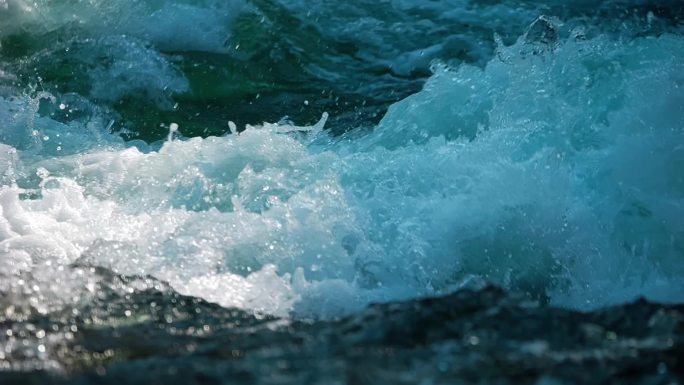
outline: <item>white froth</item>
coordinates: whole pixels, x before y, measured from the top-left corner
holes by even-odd
[[[554,303],[581,308],[604,305],[646,295],[659,300],[683,301],[684,187],[680,171],[684,168],[684,44],[681,38],[665,35],[618,43],[606,38],[564,42],[551,50],[534,53],[522,42],[501,51],[486,67],[438,68],[422,91],[393,106],[374,132],[353,141],[311,146],[311,135],[320,135],[326,116],[314,126],[268,125],[252,127],[238,135],[169,141],[156,153],[126,147],[97,122],[64,124],[37,115],[33,98],[0,99],[0,179],[0,264],[4,282],[15,282],[21,272],[58,279],[65,273],[54,268],[75,263],[103,266],[124,274],[149,274],[169,282],[176,290],[222,304],[271,313],[329,317],[353,311],[368,303],[444,293],[477,276],[538,295],[545,292]],[[35,131],[53,138],[69,134],[71,150],[59,152],[33,140]]]

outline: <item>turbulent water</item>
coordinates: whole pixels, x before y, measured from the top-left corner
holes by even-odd
[[[247,0],[0,0],[0,383],[243,383],[248,384],[437,383],[679,383],[684,342],[684,29],[684,6],[680,1],[620,0],[595,1],[359,0],[351,1]],[[638,297],[674,305],[631,304]]]
[[[79,282],[70,277],[68,266],[75,263],[106,267],[120,273],[150,275],[170,283],[176,290],[225,305],[281,314],[332,316],[360,308],[366,303],[442,293],[479,277],[572,307],[598,306],[643,295],[666,301],[684,301],[684,85],[684,39],[678,33],[679,20],[660,19],[652,12],[627,11],[630,27],[568,21],[542,16],[510,46],[497,36],[492,13],[502,18],[512,10],[503,5],[393,3],[350,6],[322,4],[312,10],[298,4],[199,2],[4,2],[2,6],[2,166],[1,211],[2,292],[30,294],[33,306],[46,311],[72,301]],[[344,83],[336,91],[379,99],[378,85],[353,84],[370,77],[407,76],[439,58],[422,90],[392,105],[376,127],[339,136],[321,130],[324,120],[304,134],[287,123],[252,127],[235,136],[219,111],[202,121],[220,126],[206,129],[221,136],[189,137],[198,123],[184,117],[202,101],[219,104],[250,92],[307,94],[300,89],[319,87],[325,96],[328,82]],[[330,49],[314,52],[296,45],[316,31],[316,38],[337,41],[356,37],[347,56]],[[172,122],[184,138],[145,142],[123,140],[168,133]],[[441,37],[415,52],[413,36],[423,30]],[[378,67],[354,78],[348,61]],[[452,22],[471,18],[473,25],[461,32]],[[269,82],[265,77],[291,70],[290,77]],[[454,52],[474,63],[449,64]],[[405,81],[389,80],[396,88],[412,89]],[[315,93],[300,108],[318,106]],[[277,67],[238,69],[276,61]],[[258,34],[270,34],[275,43],[270,47]],[[365,36],[357,35],[367,25],[378,25]],[[458,52],[449,49],[455,40],[463,44]],[[201,80],[223,83],[202,88]],[[235,121],[246,119],[232,106]],[[405,38],[394,46],[391,33]],[[480,38],[491,30],[493,43]],[[205,59],[229,64],[207,66]],[[532,11],[514,13],[529,20]]]
[[[665,303],[684,303],[684,12],[680,1],[484,1],[466,0],[316,1],[106,0],[0,0],[0,309],[9,318],[22,314],[48,315],[89,306],[105,283],[98,269],[164,282],[181,294],[254,313],[308,319],[329,319],[351,314],[372,303],[443,295],[487,281],[551,305],[586,311],[643,297]]]

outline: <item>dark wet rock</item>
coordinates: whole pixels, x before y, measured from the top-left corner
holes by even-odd
[[[0,355],[0,383],[5,384],[294,384],[504,384],[513,383],[536,384],[679,384],[684,376],[684,306],[665,306],[641,300],[630,304],[584,313],[550,307],[524,298],[509,295],[499,288],[490,286],[477,290],[462,290],[449,296],[371,306],[361,313],[336,321],[298,321],[249,314],[180,295],[158,284],[142,284],[135,279],[118,277],[113,279],[133,282],[140,290],[112,291],[86,306],[48,315],[33,314],[20,320],[5,319],[1,322]]]

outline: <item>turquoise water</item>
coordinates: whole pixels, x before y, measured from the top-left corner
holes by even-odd
[[[72,266],[99,266],[121,274],[150,276],[169,283],[178,292],[230,307],[283,316],[329,318],[352,313],[371,303],[444,294],[480,281],[493,281],[512,291],[565,307],[587,309],[627,301],[639,296],[666,302],[684,302],[684,41],[679,3],[614,2],[541,5],[527,0],[509,3],[457,1],[319,2],[237,1],[0,1],[0,287],[2,308],[28,306],[44,314],[87,301],[96,277]]]

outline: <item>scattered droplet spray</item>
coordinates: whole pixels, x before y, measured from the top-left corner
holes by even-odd
[[[235,135],[238,134],[237,129],[237,128],[236,124],[232,121],[228,121],[228,124],[231,134]]]
[[[171,123],[169,126],[169,132],[167,140],[167,142],[172,142],[175,133],[178,132],[179,126],[177,123]]]

